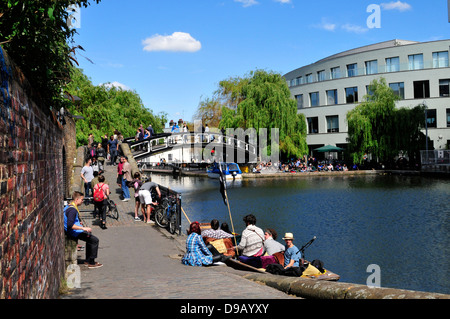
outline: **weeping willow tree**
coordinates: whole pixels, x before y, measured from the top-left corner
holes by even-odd
[[[397,156],[402,153],[407,154],[414,157],[421,145],[419,141],[424,141],[423,134],[419,131],[423,128],[424,122],[424,110],[423,106],[418,106],[411,109],[407,108],[396,109],[396,102],[400,99],[395,93],[387,84],[383,77],[378,80],[374,80],[369,87],[371,94],[364,97],[365,101],[347,113],[349,151],[355,163],[362,163],[365,154],[371,154],[378,162],[387,163],[391,161]]]
[[[267,142],[268,154],[270,154],[270,148],[272,136],[270,134],[272,128],[279,128],[279,151],[287,157],[295,156],[300,157],[307,153],[308,149],[306,141],[306,121],[303,114],[297,114],[297,104],[290,96],[290,92],[283,77],[278,73],[261,70],[251,71],[247,76],[240,78],[232,78],[219,82],[219,88],[216,92],[219,98],[225,106],[222,110],[220,126],[227,128],[241,128],[245,130],[253,127],[258,133],[260,128],[264,128],[268,130],[268,138]]]

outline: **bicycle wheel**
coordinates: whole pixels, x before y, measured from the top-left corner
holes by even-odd
[[[116,220],[120,219],[119,218],[119,213],[115,203],[111,200],[110,200],[107,206],[107,216]]]
[[[160,207],[158,207],[155,212],[155,221],[159,227],[165,228],[168,226],[169,222],[169,220],[167,214],[167,208],[162,206]]]
[[[169,227],[169,231],[171,234],[175,234],[176,230],[176,217],[173,213],[171,217],[170,215]]]

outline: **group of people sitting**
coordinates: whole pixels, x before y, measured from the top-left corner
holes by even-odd
[[[273,229],[269,228],[264,231],[260,228],[256,226],[256,218],[252,213],[243,218],[246,227],[240,236],[239,244],[236,235],[224,229],[227,226],[223,224],[219,230],[219,222],[215,219],[211,221],[211,228],[202,231],[199,222],[191,222],[186,243],[186,252],[182,259],[182,263],[186,265],[197,266],[207,266],[220,261],[223,262],[232,257],[235,257],[242,262],[257,268],[262,268],[266,269],[269,265],[280,265],[284,270],[292,268],[300,267],[302,262],[302,255],[300,251],[293,243],[294,237],[292,233],[286,233],[283,238],[285,246],[277,241],[277,232]],[[220,241],[220,245],[215,244]]]

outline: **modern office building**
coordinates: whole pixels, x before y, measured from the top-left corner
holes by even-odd
[[[290,89],[292,97],[296,99],[299,111],[305,115],[308,126],[307,142],[311,150],[328,144],[346,148],[348,143],[346,139],[348,128],[346,120],[346,114],[362,101],[368,90],[369,84],[374,80],[383,77],[389,85],[400,98],[396,107],[413,107],[423,103],[427,106],[428,130],[428,135],[432,141],[428,148],[439,150],[447,149],[450,142],[450,77],[449,58],[450,40],[427,42],[418,42],[399,40],[391,40],[342,52],[323,59],[317,62],[292,71],[284,75]]]

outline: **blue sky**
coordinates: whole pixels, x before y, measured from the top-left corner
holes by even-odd
[[[299,0],[104,0],[87,8],[81,8],[79,26],[75,41],[87,51],[76,54],[80,66],[95,85],[108,82],[136,91],[140,96],[145,106],[156,114],[162,111],[167,113],[170,119],[176,120],[180,118],[191,121],[200,101],[212,96],[220,81],[230,77],[243,76],[256,69],[263,69],[284,74],[333,54],[361,46],[394,39],[421,41],[431,41],[449,38],[450,28],[448,21],[446,0],[421,1],[417,0],[394,1],[334,0],[311,1]],[[366,21],[373,12],[366,12],[371,3],[380,7],[380,28],[369,28]]]

